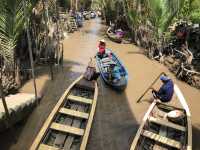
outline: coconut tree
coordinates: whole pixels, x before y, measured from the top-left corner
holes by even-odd
[[[15,60],[15,53],[21,49],[16,49],[17,44],[19,41],[21,36],[24,32],[25,26],[25,22],[26,18],[24,14],[23,0],[1,0],[0,3],[0,10],[1,8],[0,15],[0,38],[1,42],[0,44],[1,50],[0,48],[0,53],[2,64],[1,69],[3,68],[7,70],[8,73],[8,71],[13,72],[14,68]],[[25,1],[27,2],[27,17],[30,17],[31,11],[33,7],[34,7],[37,1],[38,0],[33,0],[29,1]]]

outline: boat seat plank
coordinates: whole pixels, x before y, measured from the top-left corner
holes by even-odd
[[[179,149],[181,148],[181,143],[172,139],[162,136],[146,130],[144,130],[142,134],[144,136],[151,139],[166,145]]]
[[[92,99],[89,99],[77,96],[71,95],[70,96],[69,94],[68,99],[79,102],[88,104],[92,104]]]
[[[72,135],[68,136],[68,137],[65,142],[64,145],[64,150],[70,150],[73,142],[74,140],[74,136],[70,136]],[[81,124],[81,120],[77,119],[74,119],[72,126],[78,128],[80,128]],[[84,107],[83,106],[79,106],[77,110],[78,111],[84,111]]]
[[[38,148],[38,150],[60,150],[60,148],[58,148],[44,144],[40,144]]]
[[[63,133],[59,133],[59,135],[58,133],[54,142],[54,146],[55,145],[58,147],[62,147],[62,145],[63,145],[65,140],[68,135]],[[67,118],[69,117],[65,118],[63,122],[58,122],[61,124],[68,125],[72,126],[71,125],[73,121],[73,119],[71,117]],[[72,104],[71,109],[76,109],[77,107],[77,105],[73,105]]]
[[[69,109],[65,108],[61,108],[59,111],[60,113],[72,116],[85,119],[88,119],[89,115],[90,114],[82,112]]]
[[[58,123],[53,122],[51,126],[49,127],[52,129],[57,130],[63,132],[69,133],[81,136],[83,136],[84,132],[84,130],[82,129],[69,126],[60,124]]]
[[[176,129],[177,130],[179,130],[185,132],[186,130],[186,128],[184,126],[178,125],[174,123],[170,122],[166,120],[153,117],[149,117],[148,121],[149,120],[151,122],[161,125]]]
[[[85,89],[90,90],[94,90],[95,86],[93,81],[89,81],[85,79],[83,79],[79,81],[76,85],[76,87],[84,88]]]

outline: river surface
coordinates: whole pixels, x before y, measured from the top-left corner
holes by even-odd
[[[118,44],[108,40],[105,35],[105,26],[100,19],[93,19],[95,20],[86,21],[83,28],[67,37],[64,41],[64,66],[63,70],[60,68],[54,68],[54,81],[50,80],[48,69],[43,69],[37,72],[37,86],[39,93],[44,95],[40,103],[33,111],[27,120],[17,125],[14,129],[14,134],[17,140],[18,141],[14,142],[12,134],[10,131],[0,134],[0,149],[4,150],[8,149],[13,150],[26,150],[29,148],[38,132],[54,106],[64,91],[80,74],[84,72],[90,57],[93,57],[97,51],[97,45],[99,40],[103,38],[107,40],[107,47],[112,49],[119,57],[127,68],[129,75],[129,79],[127,89],[121,93],[114,91],[104,84],[101,79],[98,81],[99,85],[99,94],[96,112],[87,147],[88,150],[128,150],[133,139],[142,120],[142,119],[150,104],[144,100],[140,103],[136,103],[136,101],[157,76],[162,72],[166,72],[180,88],[184,95],[189,105],[192,114],[193,132],[193,150],[200,150],[200,116],[199,118],[200,110],[200,91],[191,87],[184,83],[175,79],[175,77],[170,73],[166,67],[155,61],[150,60],[142,54],[142,50],[132,44]],[[34,92],[31,80],[25,84],[21,91],[24,92]],[[151,93],[149,93],[142,99],[148,99]],[[175,99],[172,103],[179,105]],[[159,87],[160,83],[158,82],[155,87]]]

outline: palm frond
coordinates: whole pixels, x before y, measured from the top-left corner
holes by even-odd
[[[28,1],[22,0],[1,0],[0,3],[0,10],[1,8],[0,17],[0,41],[1,39],[0,48],[0,54],[4,61],[4,64],[13,64],[14,52],[14,50],[16,46],[20,36],[22,33],[25,27],[25,19],[24,13],[23,2],[25,2],[27,3],[28,17],[30,16],[32,8],[36,5],[37,0]]]

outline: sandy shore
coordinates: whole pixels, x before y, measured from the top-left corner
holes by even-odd
[[[144,91],[161,72],[165,72],[171,76],[178,85],[183,93],[189,105],[192,114],[193,132],[193,150],[199,150],[200,146],[199,140],[200,136],[200,117],[198,116],[200,113],[199,105],[200,95],[200,91],[191,87],[184,83],[175,79],[174,75],[171,74],[165,66],[149,59],[141,53],[141,49],[131,44],[119,44],[111,42],[106,37],[107,43],[107,47],[113,49],[114,51],[119,57],[127,68],[129,75],[129,81],[127,89],[122,93],[117,93],[108,87],[99,79],[99,89],[100,91],[98,99],[97,109],[87,149],[90,150],[128,150],[140,123],[149,105],[147,102],[136,103],[137,100]],[[7,150],[5,149],[16,150],[26,150],[29,148],[42,125],[54,106],[64,91],[76,77],[78,77],[85,69],[90,57],[94,56],[96,52],[96,47],[99,39],[105,36],[103,31],[104,27],[98,19],[95,20],[87,21],[81,30],[68,36],[70,37],[64,41],[64,67],[63,71],[59,68],[54,68],[55,80],[51,81],[48,74],[48,69],[44,70],[38,74],[37,83],[38,91],[43,92],[44,96],[39,105],[32,113],[27,120],[20,124],[16,125],[14,133],[18,141],[15,143],[9,132],[1,133],[0,138],[1,138],[0,149]],[[33,92],[32,82],[30,81],[20,90],[23,92]],[[147,94],[144,98],[145,100],[151,95]],[[160,83],[159,82],[154,87],[158,87]],[[173,103],[178,103],[174,101]]]

